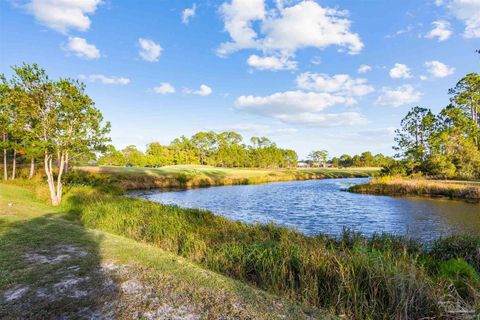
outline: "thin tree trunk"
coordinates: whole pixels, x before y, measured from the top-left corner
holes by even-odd
[[[15,180],[16,172],[16,155],[17,153],[15,148],[13,152],[12,165],[12,180]]]
[[[31,161],[30,168],[29,179],[32,179],[34,174],[35,166],[35,160],[32,156]]]
[[[8,174],[7,157],[7,151],[6,146],[5,146],[4,146],[3,153],[3,158],[4,176],[4,181],[7,181],[8,179]],[[3,141],[4,145],[5,145],[6,143],[7,137],[6,133],[3,133]]]
[[[60,203],[62,198],[63,188],[62,181],[62,177],[65,166],[65,160],[68,156],[68,153],[64,152],[66,153],[61,152],[63,153],[60,153],[60,165],[57,180],[56,195],[58,203],[59,205]]]
[[[69,158],[68,153],[66,153],[65,158],[65,164],[64,173],[67,174],[69,170]]]
[[[45,170],[47,177],[47,181],[49,188],[51,199],[51,204],[55,206],[59,205],[59,202],[56,194],[53,175],[52,164],[52,155],[46,152],[44,160]]]

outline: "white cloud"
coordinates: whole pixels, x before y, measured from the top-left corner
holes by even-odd
[[[161,53],[163,50],[161,46],[153,41],[153,40],[143,38],[139,38],[138,40],[139,48],[140,46],[139,54],[141,57],[143,59],[150,62],[155,62],[159,60]]]
[[[448,76],[454,73],[455,69],[455,68],[449,66],[439,61],[429,61],[424,64],[427,68],[429,73],[435,77],[439,78],[443,78]]]
[[[368,79],[360,78],[355,79],[345,74],[340,74],[331,76],[324,74],[320,74],[307,72],[299,75],[296,79],[296,83],[297,87],[307,90],[313,90],[318,92],[335,93],[338,95],[353,96],[364,96],[374,91],[374,88],[368,84]]]
[[[334,45],[347,49],[350,54],[360,53],[364,45],[357,34],[350,31],[351,22],[347,17],[347,11],[330,8],[324,8],[314,1],[301,1],[287,8],[284,2],[275,8],[267,9],[264,0],[253,0],[249,1],[239,0],[233,0],[224,3],[221,8],[225,29],[229,34],[232,41],[221,44],[217,51],[219,55],[224,56],[235,51],[248,48],[261,50],[267,53],[291,57],[295,56],[296,51],[303,48],[312,47],[322,49]],[[258,28],[254,27],[254,22],[258,22]]]
[[[212,130],[217,132],[228,131],[232,131],[244,133],[254,135],[270,135],[289,134],[294,133],[298,131],[296,128],[288,127],[287,128],[283,127],[272,127],[268,125],[248,123],[235,123],[231,124],[228,124],[216,126],[210,126],[205,129]]]
[[[355,100],[351,98],[338,96],[326,93],[320,93],[297,91],[288,91],[275,93],[269,96],[240,96],[236,101],[236,108],[240,110],[273,118],[287,124],[291,124],[304,125],[316,127],[326,127],[342,125],[346,125],[361,124],[366,122],[364,116],[356,112],[332,113],[322,113],[326,108],[337,105],[345,105],[349,106],[355,104]]]
[[[432,24],[434,28],[428,33],[427,33],[425,37],[430,39],[437,38],[439,42],[445,41],[446,40],[450,38],[450,37],[453,33],[451,26],[449,22],[444,20],[437,20],[432,23]]]
[[[201,84],[198,90],[192,90],[187,88],[183,90],[185,94],[186,93],[189,94],[193,94],[201,96],[206,96],[210,95],[213,91],[210,87],[204,84]]]
[[[401,78],[405,79],[410,78],[412,77],[410,68],[406,65],[404,64],[396,63],[392,69],[389,72],[390,77],[394,79],[399,79]]]
[[[322,60],[321,57],[317,56],[316,56],[312,58],[311,63],[317,65],[321,64]]]
[[[372,67],[368,65],[362,64],[364,65],[362,65],[358,68],[357,72],[361,74],[366,73],[372,70]]]
[[[266,14],[264,0],[253,0],[249,1],[233,0],[229,3],[223,3],[220,9],[224,22],[225,29],[229,34],[233,42],[223,43],[217,51],[219,55],[225,55],[231,52],[244,48],[254,48],[258,46],[257,41],[257,34],[252,25],[252,22],[256,20],[263,20]]]
[[[78,37],[69,37],[67,44],[62,48],[66,51],[70,52],[74,54],[78,57],[86,59],[97,59],[101,57],[100,51],[93,44],[89,44],[85,39]]]
[[[290,115],[307,112],[319,112],[329,107],[336,105],[345,105],[350,106],[355,104],[356,102],[353,98],[338,96],[327,93],[306,92],[300,91],[287,91],[285,92],[278,92],[268,96],[255,96],[251,95],[238,97],[236,101],[236,107],[242,110],[263,115],[271,116],[278,118],[284,115]]]
[[[196,4],[194,3],[192,7],[193,8],[187,8],[182,11],[182,23],[184,24],[188,24],[191,18],[195,17],[196,13]]]
[[[39,23],[57,31],[65,34],[71,29],[82,31],[86,31],[90,28],[91,22],[88,15],[93,14],[102,0],[32,0],[24,6],[30,14],[32,14]]]
[[[348,126],[364,124],[369,123],[365,116],[357,112],[329,113],[310,113],[306,112],[293,115],[279,115],[277,119],[285,123],[290,124],[306,126],[313,127],[325,127]]]
[[[442,5],[446,6],[449,11],[458,19],[462,21],[465,25],[465,29],[463,34],[465,38],[480,38],[480,0],[448,0],[442,1],[437,0],[436,3],[438,5]]]
[[[153,88],[152,91],[156,93],[164,95],[174,93],[177,91],[175,89],[170,83],[164,82],[158,86]]]
[[[115,85],[113,84],[122,85],[126,85],[130,83],[130,79],[123,77],[108,76],[100,74],[94,74],[86,76],[84,75],[80,75],[79,78],[83,80],[87,80],[91,82],[99,82],[103,84],[110,85]]]
[[[421,99],[422,93],[416,91],[412,85],[407,84],[394,88],[390,88],[386,87],[382,88],[382,95],[378,97],[374,104],[384,106],[398,107],[403,105],[417,102]]]
[[[247,64],[250,66],[260,70],[269,70],[273,71],[286,70],[293,70],[297,68],[297,61],[290,61],[287,57],[267,56],[261,57],[256,55],[252,55],[247,59]]]

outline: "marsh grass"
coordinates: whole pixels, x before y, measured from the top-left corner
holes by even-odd
[[[70,182],[74,182],[97,181],[102,182],[96,185],[114,185],[123,190],[133,190],[159,188],[190,188],[229,185],[236,185],[259,184],[263,183],[315,179],[338,178],[368,177],[378,173],[379,169],[375,168],[336,169],[332,168],[292,169],[258,169],[220,168],[208,166],[192,165],[173,166],[158,168],[146,168],[104,167],[80,167],[73,173],[69,175]]]
[[[370,238],[345,230],[341,237],[333,238],[323,235],[312,237],[305,236],[293,230],[270,224],[246,224],[232,221],[203,210],[188,209],[129,198],[88,187],[75,187],[67,198],[65,206],[68,219],[80,221],[85,226],[128,237],[140,241],[153,244],[163,249],[184,257],[209,269],[254,285],[269,292],[355,319],[415,319],[429,317],[460,318],[466,316],[473,317],[480,300],[478,277],[479,268],[477,259],[480,248],[480,237],[465,236],[440,240],[427,249],[421,244],[402,237],[379,234]]]
[[[391,195],[411,195],[416,196],[445,197],[455,199],[463,199],[474,202],[480,202],[480,182],[464,181],[450,181],[434,180],[415,178],[387,177],[379,177],[371,180],[368,183],[352,186],[349,191],[360,193]]]

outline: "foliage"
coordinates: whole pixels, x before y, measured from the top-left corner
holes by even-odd
[[[190,139],[184,136],[174,139],[168,146],[164,146],[157,142],[149,143],[145,154],[132,145],[118,151],[111,145],[97,162],[102,165],[149,167],[154,168],[171,165],[198,164],[225,167],[289,168],[297,166],[298,157],[295,151],[278,147],[266,137],[253,137],[250,145],[242,144],[243,138],[240,134],[230,131],[218,133],[212,131],[195,133]]]
[[[4,159],[8,151],[12,152],[12,179],[14,179],[18,153],[31,160],[32,169],[36,158],[43,157],[45,172],[53,205],[58,205],[62,198],[62,176],[68,169],[70,161],[78,157],[91,156],[93,152],[103,151],[105,143],[110,140],[105,136],[110,130],[110,123],[103,124],[103,116],[86,93],[84,84],[70,79],[50,80],[45,71],[36,65],[24,64],[20,66],[14,66],[12,79],[8,81],[2,77],[2,83],[0,93],[0,103],[2,110],[0,122],[3,137]],[[54,158],[58,164],[54,167]],[[7,166],[5,161],[4,165],[5,171]],[[29,176],[33,177],[32,170]]]

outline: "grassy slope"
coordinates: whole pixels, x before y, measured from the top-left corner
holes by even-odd
[[[463,199],[474,202],[480,202],[480,182],[470,181],[452,181],[440,180],[414,179],[395,177],[381,177],[373,179],[367,183],[351,187],[349,191],[361,193],[389,195],[408,195],[434,197],[446,197],[454,199]]]
[[[102,232],[88,229],[58,217],[63,214],[61,209],[55,209],[36,200],[31,192],[15,186],[0,184],[0,318],[33,316],[46,318],[57,317],[61,315],[89,318],[96,315],[108,315],[118,318],[134,318],[141,312],[147,317],[187,317],[191,315],[211,319],[225,317],[268,319],[287,317],[300,319],[326,316],[315,309],[302,307],[231,279],[203,269],[177,256],[150,245]]]
[[[123,189],[176,188],[186,188],[210,186],[222,185],[251,184],[271,182],[329,178],[366,177],[376,174],[379,170],[378,168],[359,168],[345,169],[323,168],[274,170],[275,169],[255,169],[221,168],[206,166],[187,165],[183,166],[171,166],[159,168],[136,168],[114,167],[78,167],[80,171],[92,173],[110,180],[119,185]]]

